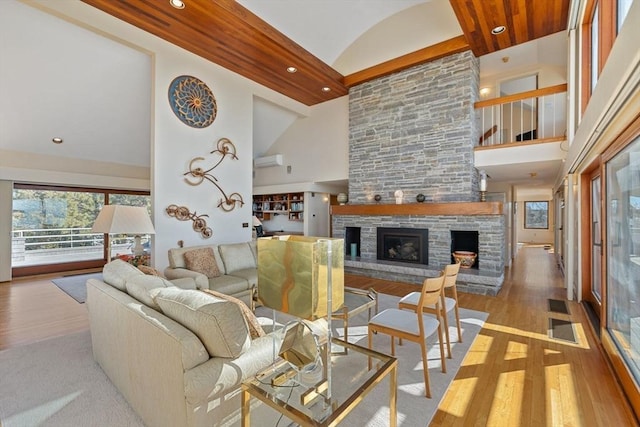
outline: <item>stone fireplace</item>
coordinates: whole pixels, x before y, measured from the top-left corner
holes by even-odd
[[[474,166],[474,149],[480,135],[474,104],[478,100],[479,62],[469,50],[436,60],[387,76],[372,80],[351,88],[349,94],[349,204],[332,207],[333,237],[346,237],[348,229],[358,228],[357,257],[345,256],[345,271],[379,278],[421,284],[425,277],[435,277],[443,266],[452,262],[452,248],[470,236],[477,236],[472,246],[478,254],[476,268],[466,269],[458,275],[458,289],[468,292],[496,295],[504,280],[505,221],[501,204],[479,202],[478,173]],[[378,238],[378,227],[393,229],[427,230],[424,262],[410,262],[406,259],[379,259],[380,252],[390,252]],[[405,247],[404,256],[412,258],[416,238],[400,238],[394,246]],[[424,204],[415,201],[418,194],[424,195]],[[404,195],[396,202],[399,189]]]

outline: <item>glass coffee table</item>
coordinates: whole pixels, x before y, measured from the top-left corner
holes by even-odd
[[[320,378],[313,379],[291,370],[289,363],[282,359],[277,359],[273,364],[242,384],[242,427],[251,427],[250,401],[251,397],[256,398],[294,422],[304,426],[318,426],[323,427],[336,426],[363,400],[365,396],[385,378],[389,376],[389,426],[397,427],[397,362],[395,358],[337,338],[332,338],[333,344],[349,349],[348,354],[331,354],[331,377],[339,380],[324,380]],[[368,369],[368,362],[372,361],[372,368]]]

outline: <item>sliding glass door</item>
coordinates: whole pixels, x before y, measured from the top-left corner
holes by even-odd
[[[640,382],[640,137],[636,137],[634,141],[612,157],[606,164],[607,254],[607,328],[619,352],[635,379],[636,383]]]
[[[86,268],[99,267],[106,261],[104,249],[108,235],[91,233],[91,229],[98,214],[106,203],[150,207],[150,198],[148,193],[95,189],[15,184],[13,194],[12,239],[12,275],[16,277],[26,275]],[[132,236],[114,236],[125,250],[132,244]]]

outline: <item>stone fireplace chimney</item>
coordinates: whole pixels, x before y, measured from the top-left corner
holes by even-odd
[[[452,250],[478,251],[475,265],[458,275],[458,290],[495,296],[503,284],[505,224],[501,203],[480,203],[478,171],[474,167],[474,148],[480,136],[474,105],[478,97],[479,61],[468,51],[450,56],[352,87],[349,94],[349,204],[332,207],[333,237],[345,238],[348,247],[354,247],[353,255],[345,253],[345,271],[379,278],[421,284],[425,277],[435,277],[442,267],[453,262]],[[471,248],[455,248],[465,236],[476,236]],[[396,230],[395,234],[385,240],[379,238],[380,228]],[[417,194],[425,195],[423,204],[416,201]],[[404,230],[422,230],[420,235],[414,235]],[[401,193],[402,199],[399,205],[396,199]]]
[[[480,135],[473,104],[478,98],[479,74],[479,61],[469,50],[408,69],[392,75],[364,83],[351,89],[349,95],[349,203],[371,203],[375,194],[382,195],[382,203],[394,203],[394,191],[403,190],[405,202],[415,202],[418,194],[425,195],[426,202],[477,201],[479,197],[473,149]]]

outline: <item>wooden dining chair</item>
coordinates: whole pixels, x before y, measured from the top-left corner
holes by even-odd
[[[457,326],[458,342],[462,342],[462,335],[461,331],[458,300],[456,282],[460,267],[460,263],[445,265],[444,272],[444,285],[439,308],[441,311],[439,315],[443,320],[447,346],[448,358],[452,358],[448,322],[448,315],[453,309]],[[420,296],[420,292],[412,292],[399,300],[398,307],[401,309],[415,310],[418,304]],[[438,314],[438,308],[434,305],[428,305],[422,309],[426,313]],[[452,297],[445,296],[448,288]]]
[[[443,339],[440,319],[438,310],[435,317],[425,314],[420,308],[430,305],[438,307],[441,301],[441,295],[444,283],[444,274],[437,277],[424,279],[416,310],[412,311],[395,308],[386,309],[370,319],[368,323],[368,347],[372,348],[373,333],[382,333],[391,336],[391,354],[395,356],[395,338],[407,340],[420,344],[422,356],[426,397],[431,398],[429,378],[426,339],[437,331],[439,340],[442,372],[446,374],[446,359],[444,354]]]

